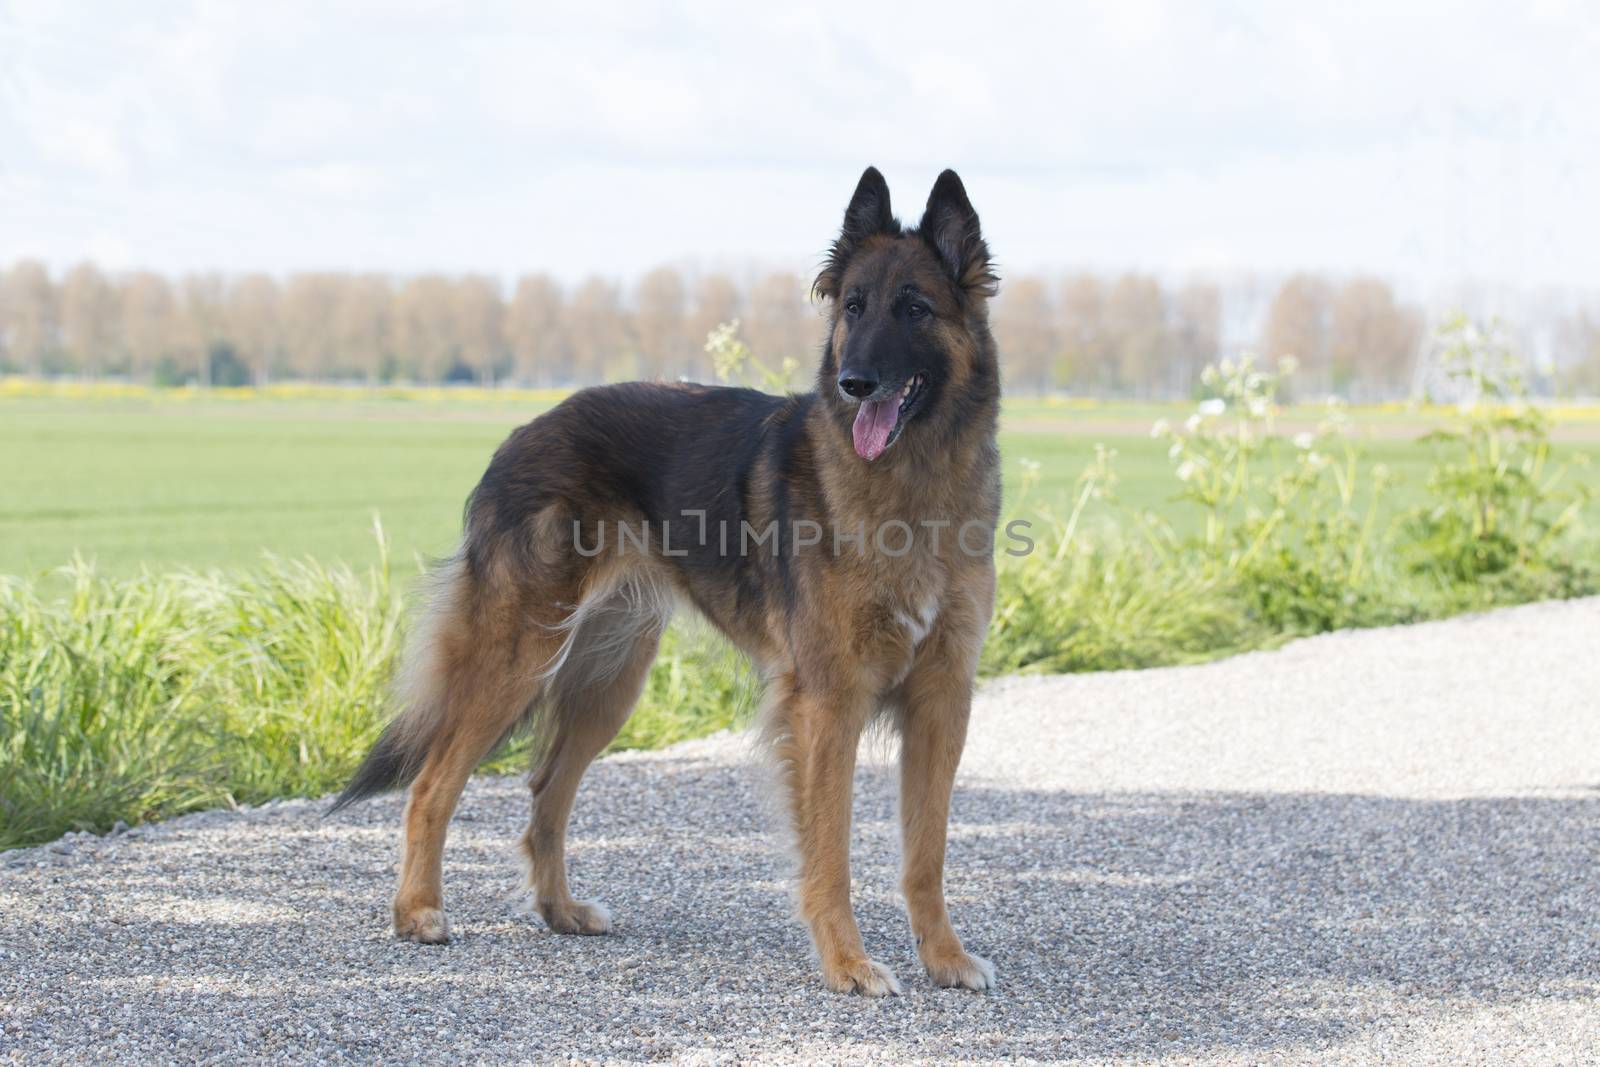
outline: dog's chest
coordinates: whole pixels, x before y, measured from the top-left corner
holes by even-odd
[[[920,645],[931,632],[937,620],[939,612],[939,599],[930,593],[916,598],[892,610],[892,616],[913,647]]]
[[[907,560],[903,566],[895,568],[878,590],[878,602],[895,644],[915,648],[923,643],[936,627],[948,578],[945,568],[936,560],[928,559],[919,563]]]

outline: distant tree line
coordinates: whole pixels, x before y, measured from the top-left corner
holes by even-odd
[[[1362,278],[1338,284],[1308,275],[1295,275],[1281,285],[1263,308],[1249,306],[1253,292],[1226,293],[1217,283],[1195,282],[1168,289],[1152,276],[1132,273],[1110,279],[1082,272],[1065,278],[1053,287],[1041,278],[1025,277],[1012,282],[995,309],[995,330],[1005,353],[1011,386],[1029,391],[1068,390],[1104,395],[1158,398],[1193,394],[1203,367],[1246,347],[1274,358],[1291,354],[1300,364],[1295,383],[1303,392],[1374,397],[1405,393],[1425,334],[1421,310],[1399,303],[1386,282]]]
[[[418,276],[321,272],[288,275],[199,273],[172,279],[150,271],[108,273],[86,262],[55,278],[41,263],[21,260],[0,274],[0,370],[36,376],[112,377],[165,384],[261,384],[281,380],[500,384],[563,386],[633,377],[711,380],[705,337],[716,324],[736,319],[750,348],[774,365],[789,356],[808,366],[820,344],[823,322],[809,295],[809,279],[788,271],[735,277],[659,267],[627,287],[597,276],[568,287],[541,273],[524,276],[508,289],[490,275]],[[1008,278],[992,312],[1010,391],[1160,398],[1193,395],[1203,366],[1248,347],[1270,358],[1292,354],[1300,363],[1294,384],[1303,394],[1372,399],[1403,395],[1412,388],[1429,327],[1421,308],[1403,303],[1383,280],[1295,275],[1270,287],[1198,281],[1172,285],[1148,274]],[[1600,310],[1562,312],[1551,331],[1561,391],[1600,392]]]

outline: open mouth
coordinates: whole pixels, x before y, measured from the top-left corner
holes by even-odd
[[[852,428],[854,448],[858,455],[869,461],[875,460],[896,441],[906,420],[922,397],[926,379],[924,374],[920,372],[911,376],[903,385],[897,395],[893,393],[882,399],[861,402]]]

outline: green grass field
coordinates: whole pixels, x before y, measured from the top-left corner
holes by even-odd
[[[200,808],[330,792],[345,780],[391,711],[387,686],[409,614],[403,592],[423,560],[454,547],[464,499],[507,431],[557,401],[553,395],[286,389],[264,395],[0,384],[0,849]],[[1160,440],[1149,431],[1156,418],[1182,424],[1191,406],[1008,402],[1001,433],[1011,515],[1033,519],[1040,550],[1022,559],[999,554],[999,586],[981,673],[1126,669],[1198,661],[1333,629],[1403,623],[1527,600],[1600,593],[1596,505],[1550,484],[1568,464],[1567,483],[1599,484],[1600,420],[1578,413],[1556,423],[1549,455],[1543,428],[1484,409],[1465,421],[1473,430],[1442,450],[1415,442],[1434,417],[1392,409],[1352,413],[1364,454],[1358,463],[1325,463],[1345,449],[1335,437],[1294,445],[1283,438],[1315,424],[1320,412],[1285,409],[1268,444],[1259,417],[1214,419],[1196,433]],[[675,624],[617,747],[655,747],[737,723],[755,703],[753,678],[708,630]],[[1080,482],[1099,444],[1115,450],[1114,478]],[[496,764],[505,770],[524,765],[527,753],[513,749]],[[386,557],[372,533],[376,514],[392,547]],[[1112,500],[1091,496],[1084,486],[1110,487]]]
[[[446,553],[454,546],[466,496],[507,431],[549,406],[549,398],[458,398],[437,394],[364,398],[358,393],[345,397],[183,399],[158,395],[107,398],[7,397],[0,405],[0,573],[36,576],[82,554],[105,575],[126,576],[148,569],[233,567],[258,562],[263,552],[364,566],[374,560],[373,517],[378,515],[391,541],[397,574],[414,573],[417,559]],[[1190,406],[1130,404],[1063,405],[1024,401],[1007,404],[1002,442],[1008,491],[1017,483],[1023,458],[1039,463],[1039,484],[1030,496],[1028,513],[1062,514],[1097,442],[1117,450],[1118,495],[1125,505],[1164,514],[1186,532],[1193,510],[1173,506],[1176,484],[1164,445],[1147,432],[1156,417],[1181,422]],[[1365,447],[1374,461],[1388,464],[1399,483],[1387,506],[1401,507],[1425,481],[1429,452],[1415,443],[1428,421],[1414,414],[1357,411],[1353,420],[1374,434]],[[1558,456],[1600,458],[1600,441],[1560,442]],[[1600,488],[1600,461],[1571,473]],[[1285,424],[1309,423],[1315,414],[1289,410]]]

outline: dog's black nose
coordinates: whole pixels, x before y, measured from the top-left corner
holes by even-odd
[[[847,370],[838,378],[838,385],[843,392],[853,398],[863,398],[869,396],[879,388],[879,379],[869,371]]]

